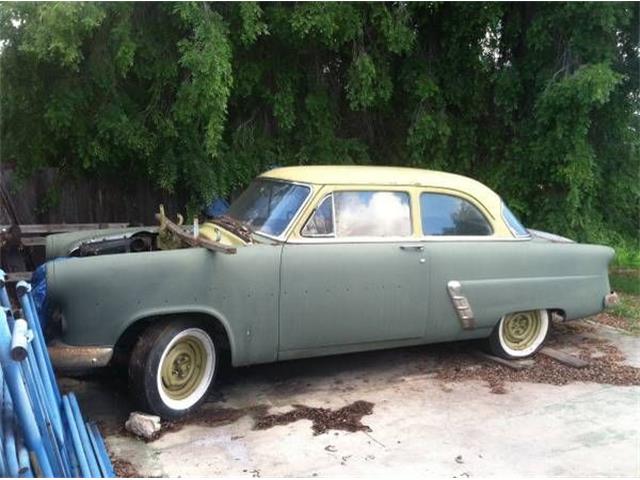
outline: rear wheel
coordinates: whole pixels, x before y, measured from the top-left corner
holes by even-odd
[[[523,358],[530,356],[539,350],[542,346],[547,336],[549,329],[549,313],[545,310],[534,310],[530,311],[517,312],[506,315],[502,317],[494,329],[489,338],[489,346],[492,353],[501,357],[514,359]]]
[[[212,335],[200,322],[185,320],[177,320],[153,325],[144,331],[133,350],[129,364],[130,388],[141,408],[165,418],[178,418],[194,410],[205,398],[208,391],[214,380],[218,365],[216,344]]]

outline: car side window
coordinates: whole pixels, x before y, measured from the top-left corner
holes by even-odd
[[[412,232],[409,196],[407,192],[387,191],[339,191],[333,193],[334,199],[335,231],[336,237],[360,237],[365,236],[369,237],[410,236]]]
[[[302,236],[312,237],[323,236],[333,236],[334,231],[333,212],[333,196],[331,195],[325,197],[305,224],[301,232]]]
[[[443,236],[483,236],[492,234],[492,227],[479,209],[467,200],[451,195],[435,193],[422,193],[420,197],[422,230],[424,235]]]

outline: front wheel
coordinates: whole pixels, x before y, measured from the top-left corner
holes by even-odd
[[[549,331],[549,313],[545,310],[534,310],[508,314],[501,318],[489,337],[489,347],[492,353],[503,358],[514,359],[520,359],[530,356],[539,350],[542,346],[546,338]]]
[[[170,419],[179,418],[194,410],[204,400],[209,389],[214,380],[217,368],[217,352],[214,338],[201,323],[185,320],[163,322],[152,326],[143,333],[133,350],[129,364],[130,389],[143,410]]]

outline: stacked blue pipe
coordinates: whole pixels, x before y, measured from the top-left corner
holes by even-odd
[[[30,284],[19,281],[16,290],[21,309],[18,314],[13,312],[5,284],[5,273],[0,269],[0,408],[0,477],[111,477],[115,476],[103,439],[96,425],[84,421],[76,398],[73,393],[61,395],[46,347],[40,319],[36,310]]]

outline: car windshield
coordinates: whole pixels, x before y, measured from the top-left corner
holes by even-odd
[[[253,182],[231,205],[226,215],[241,222],[256,232],[272,236],[280,236],[286,229],[310,193],[310,188],[302,185],[272,180],[261,179]]]

